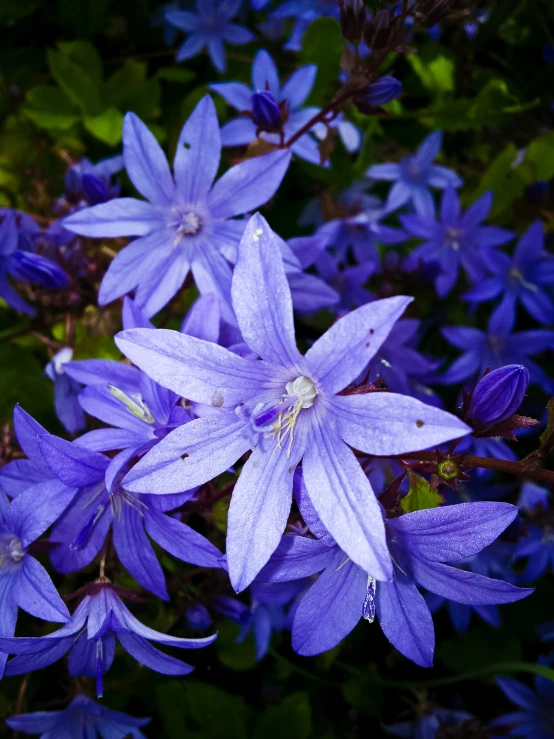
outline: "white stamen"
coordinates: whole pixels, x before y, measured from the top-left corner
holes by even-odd
[[[154,424],[155,421],[150,411],[140,396],[136,400],[127,395],[126,393],[112,385],[108,384],[107,386],[110,393],[125,406],[130,413],[137,418],[149,424]]]
[[[296,397],[302,409],[308,408],[312,407],[315,399],[317,395],[317,391],[313,382],[308,378],[302,376],[297,378],[292,382],[288,382],[285,387],[288,397]]]

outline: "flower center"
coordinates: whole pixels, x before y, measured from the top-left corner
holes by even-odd
[[[407,157],[404,161],[404,169],[405,177],[409,180],[415,182],[419,182],[422,178],[422,168],[420,164],[415,157]]]
[[[454,251],[458,251],[460,247],[460,244],[463,233],[461,229],[456,228],[452,227],[448,227],[445,231],[445,241],[446,245],[453,249]]]
[[[192,211],[175,211],[176,218],[172,225],[176,230],[176,235],[174,241],[174,246],[178,246],[184,237],[196,235],[202,227],[202,221],[199,215]]]
[[[496,335],[492,335],[488,337],[488,342],[491,349],[496,352],[500,352],[504,345],[504,337]]]
[[[0,568],[8,569],[12,566],[21,562],[25,555],[25,552],[19,539],[11,533],[5,533],[0,538]]]
[[[535,285],[526,281],[522,272],[515,266],[509,269],[508,278],[511,283],[514,284],[520,283],[522,287],[526,288],[533,292],[537,292],[539,288]]]

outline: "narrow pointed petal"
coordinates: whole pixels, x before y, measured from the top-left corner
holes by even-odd
[[[235,82],[226,82],[224,83],[215,83],[209,85],[209,89],[221,95],[226,101],[230,105],[240,112],[250,109],[251,103],[252,91],[246,84]]]
[[[13,419],[14,427],[19,444],[27,456],[39,469],[43,471],[46,477],[51,477],[50,468],[46,465],[39,446],[39,437],[49,434],[37,421],[18,405],[16,405],[13,414]]]
[[[262,48],[257,53],[254,59],[252,70],[252,79],[254,87],[256,91],[263,91],[267,89],[277,98],[280,98],[279,87],[279,74],[275,63],[269,53]],[[250,101],[246,108],[250,108]]]
[[[32,486],[15,498],[9,506],[6,517],[8,523],[21,541],[24,548],[34,541],[56,521],[71,502],[77,492],[76,487],[69,487],[55,477]]]
[[[18,574],[17,581],[13,595],[14,599],[18,606],[35,617],[54,622],[69,622],[70,616],[67,607],[60,597],[49,575],[43,566],[33,557],[27,554],[24,559],[23,564]]]
[[[127,172],[136,189],[148,200],[155,205],[169,206],[175,200],[176,190],[166,157],[154,136],[143,122],[133,113],[126,113],[123,126],[124,158]]]
[[[335,393],[343,389],[358,377],[379,349],[412,298],[400,296],[376,301],[363,306],[336,321],[327,332],[314,343],[305,356],[313,381],[321,383],[329,393]]]
[[[174,518],[152,508],[145,514],[144,522],[146,530],[151,538],[166,551],[183,561],[203,567],[217,568],[221,567],[220,561],[222,554],[210,541],[190,527]]]
[[[175,295],[182,286],[190,269],[190,263],[187,255],[179,250],[174,250],[167,255],[169,250],[160,248],[157,260],[152,259],[146,278],[139,283],[135,294],[135,301],[147,317],[151,317],[163,308]]]
[[[334,397],[332,402],[337,418],[337,430],[342,439],[353,448],[377,456],[387,456],[422,450],[466,435],[472,431],[464,422],[443,410],[427,405],[412,397],[386,392],[375,392],[364,394]]]
[[[242,336],[251,349],[265,360],[302,374],[303,361],[296,345],[291,295],[277,241],[267,222],[262,216],[256,214],[248,222],[239,246],[237,263],[233,274],[232,293],[233,305]]]
[[[280,150],[242,162],[229,169],[215,184],[209,196],[209,205],[212,215],[216,218],[225,219],[254,210],[268,201],[276,192],[288,168],[291,156],[290,152]]]
[[[419,592],[415,584],[407,577],[396,570],[394,581],[377,584],[376,599],[376,609],[380,625],[385,635],[397,650],[409,659],[423,667],[432,667],[435,642],[433,622],[431,615],[423,597]]]
[[[438,130],[428,135],[421,144],[417,152],[416,157],[421,166],[428,167],[439,154],[442,144],[442,131]]]
[[[75,360],[64,365],[64,369],[72,378],[85,385],[104,384],[110,383],[122,390],[133,393],[138,391],[140,387],[140,371],[136,368],[124,363],[111,360],[94,359],[90,360]]]
[[[212,293],[206,293],[198,298],[191,307],[182,323],[180,332],[209,342],[218,343],[220,331],[220,306],[219,301],[216,295]]]
[[[150,203],[133,198],[117,198],[107,202],[80,210],[63,220],[63,226],[68,230],[81,235],[92,237],[142,236],[147,234],[163,225],[163,214],[161,210],[156,208]]]
[[[246,117],[239,117],[224,124],[221,130],[221,138],[223,147],[242,146],[246,145],[256,139],[256,127],[252,120]]]
[[[14,638],[10,639],[0,638],[0,650],[19,655],[7,663],[4,674],[8,676],[17,675],[43,668],[52,664],[60,659],[67,653],[74,643],[74,637],[56,638],[52,636],[48,638]]]
[[[290,109],[293,111],[301,106],[309,95],[314,85],[317,74],[317,67],[314,65],[307,65],[294,72],[284,85],[281,94],[281,99],[285,99],[289,101]]]
[[[518,681],[506,678],[497,677],[496,681],[503,692],[510,701],[523,710],[534,712],[538,710],[539,706],[538,697],[529,687]]]
[[[71,487],[79,487],[91,484],[102,479],[110,461],[107,457],[96,452],[82,449],[72,443],[54,436],[39,438],[39,444],[44,457],[51,470],[62,482]]]
[[[232,270],[230,265],[221,252],[211,248],[206,248],[192,261],[192,271],[196,285],[201,295],[213,293],[218,296],[223,319],[230,324],[235,324],[236,322],[231,306],[231,292]],[[213,237],[217,239],[217,233],[215,228]]]
[[[377,180],[393,181],[399,178],[401,174],[401,170],[399,165],[395,163],[385,163],[387,164],[374,165],[369,168],[366,173],[366,176],[372,179]]]
[[[124,479],[122,485],[128,490],[139,493],[166,494],[183,492],[214,478],[225,471],[250,448],[250,443],[243,433],[243,423],[233,412],[227,413],[214,413],[192,421],[176,429],[161,441],[134,466]]]
[[[207,95],[201,99],[182,129],[177,145],[174,163],[175,180],[180,193],[187,203],[194,204],[203,200],[209,191],[214,180],[219,166],[221,150],[221,140],[217,116],[211,96]]]
[[[173,657],[167,655],[151,645],[144,639],[130,632],[123,632],[118,632],[117,636],[124,650],[142,665],[162,674],[173,675],[183,675],[190,674],[194,668],[186,663]]]
[[[269,561],[263,568],[256,579],[261,582],[286,582],[300,579],[311,576],[330,566],[334,559],[337,548],[328,546],[319,540],[301,536],[287,536],[282,537],[278,547],[273,553]]]

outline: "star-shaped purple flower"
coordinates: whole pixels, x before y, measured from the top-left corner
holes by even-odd
[[[381,510],[350,446],[369,454],[392,455],[429,447],[466,434],[469,428],[458,419],[409,397],[387,393],[348,394],[346,390],[376,353],[410,300],[401,296],[374,302],[337,321],[302,357],[296,346],[291,298],[281,257],[272,230],[260,215],[253,216],[245,229],[233,278],[232,297],[239,328],[252,353],[262,361],[237,356],[222,348],[172,331],[136,329],[119,334],[115,341],[125,354],[156,381],[188,399],[221,408],[220,412],[198,419],[172,432],[137,463],[123,482],[130,491],[166,494],[204,483],[231,467],[247,450],[253,450],[233,491],[228,520],[227,555],[231,582],[238,592],[249,584],[277,546],[289,515],[294,470],[302,459],[306,483],[323,522],[352,559],[380,579],[389,579],[393,568],[386,548]]]
[[[45,374],[54,384],[54,403],[57,417],[69,433],[73,434],[85,428],[86,424],[85,416],[78,399],[82,386],[65,372],[65,365],[72,360],[73,350],[68,347],[64,347],[54,355],[45,368]]]
[[[64,227],[82,235],[97,237],[140,236],[116,255],[103,279],[99,293],[99,304],[104,305],[121,296],[135,290],[135,301],[147,316],[152,316],[168,302],[181,287],[191,268],[200,293],[213,292],[222,299],[228,320],[232,321],[230,302],[231,263],[235,259],[237,246],[245,224],[232,218],[258,207],[274,195],[288,167],[290,152],[278,151],[245,161],[233,167],[213,185],[220,161],[221,145],[218,121],[212,100],[207,95],[199,103],[184,126],[177,144],[172,177],[165,155],[151,132],[132,112],[126,115],[123,134],[125,164],[129,177],[137,189],[149,202],[131,198],[119,198],[75,213],[64,221]]]
[[[424,216],[434,212],[434,202],[429,187],[445,189],[449,186],[455,188],[460,187],[463,183],[460,177],[448,168],[432,164],[439,153],[442,145],[442,131],[434,131],[423,141],[415,155],[406,157],[399,163],[389,163],[371,166],[365,175],[374,180],[383,180],[395,182],[389,193],[385,208],[388,213],[406,204],[411,202],[419,214]]]
[[[554,691],[554,683],[546,678],[537,675],[534,679],[534,690],[519,681],[503,677],[497,677],[496,682],[504,694],[519,710],[501,716],[494,721],[489,728],[494,732],[495,727],[510,727],[509,735],[534,739],[549,739],[552,735]],[[542,665],[549,664],[545,658],[539,658],[538,663]]]

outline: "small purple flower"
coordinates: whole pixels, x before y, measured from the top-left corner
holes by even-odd
[[[191,268],[200,293],[213,292],[220,297],[229,322],[233,321],[230,304],[231,263],[236,259],[236,248],[246,223],[232,218],[260,206],[274,195],[290,162],[290,152],[277,151],[245,161],[231,168],[213,185],[220,163],[221,143],[217,117],[212,100],[207,96],[200,101],[182,130],[177,146],[172,177],[165,155],[151,132],[133,113],[127,113],[124,124],[124,158],[128,174],[137,189],[149,202],[131,198],[119,198],[75,213],[64,220],[64,226],[75,233],[95,237],[140,236],[116,255],[103,279],[99,294],[99,304],[104,305],[135,289],[135,301],[149,318],[160,310],[180,289]]]
[[[480,429],[485,429],[496,425],[507,419],[518,410],[525,396],[529,382],[529,371],[522,365],[508,365],[497,369],[483,376],[478,382],[473,391],[467,414],[466,421]]]
[[[89,199],[85,191],[84,179],[88,177],[88,188],[91,195],[93,192],[92,187],[94,183],[96,191],[101,187],[103,192],[107,193],[107,199],[119,196],[119,188],[111,185],[111,177],[120,171],[124,166],[123,156],[117,156],[102,160],[96,163],[92,163],[86,158],[70,166],[65,176],[65,204],[63,200],[58,201],[58,209],[62,206],[83,207],[94,204]]]
[[[437,264],[440,270],[435,280],[435,287],[440,298],[446,296],[455,284],[461,265],[472,284],[483,280],[488,264],[499,257],[497,252],[490,254],[490,249],[505,243],[513,237],[512,232],[496,227],[482,225],[492,206],[492,194],[487,192],[462,215],[458,196],[452,188],[448,187],[443,194],[439,220],[435,220],[434,206],[430,211],[416,215],[401,216],[403,227],[412,235],[425,240],[425,242],[412,251],[405,263],[406,270],[415,270],[421,262],[426,265]]]
[[[98,177],[89,173],[85,173],[82,177],[82,187],[84,196],[88,204],[92,206],[107,202],[110,198],[110,193],[108,188],[104,182]]]
[[[81,384],[68,375],[65,371],[64,365],[71,361],[74,351],[68,347],[64,347],[54,355],[45,368],[45,373],[54,384],[54,396],[56,415],[68,432],[72,435],[86,427],[85,415],[79,403],[78,397],[82,388]]]
[[[188,37],[177,51],[176,61],[180,62],[192,58],[198,54],[207,46],[210,58],[214,66],[218,71],[223,73],[226,68],[224,42],[236,45],[246,44],[254,39],[254,34],[249,30],[239,25],[230,22],[239,10],[242,0],[196,0],[196,12],[176,10],[171,7],[166,11],[165,18],[168,23],[178,29],[185,31]]]
[[[232,299],[239,328],[253,355],[262,357],[260,361],[237,356],[219,346],[167,330],[134,329],[118,335],[115,342],[132,361],[156,381],[188,399],[220,408],[219,412],[194,420],[171,433],[142,458],[126,477],[124,484],[129,491],[166,494],[204,483],[231,467],[247,451],[252,449],[233,492],[228,518],[227,553],[231,582],[238,592],[249,584],[277,546],[289,515],[294,470],[302,459],[306,482],[322,520],[351,558],[383,580],[389,578],[393,568],[385,545],[383,521],[377,500],[350,447],[372,454],[387,456],[429,447],[465,435],[468,429],[458,418],[406,396],[389,393],[350,394],[341,392],[355,380],[380,347],[410,299],[396,297],[371,303],[338,320],[302,357],[296,346],[291,298],[280,253],[271,229],[263,218],[255,214],[246,226],[233,276]]]
[[[86,594],[67,623],[60,629],[43,637],[17,638],[0,637],[0,651],[17,656],[6,664],[5,675],[17,675],[43,668],[57,661],[69,652],[69,672],[74,677],[81,675],[96,678],[97,697],[103,697],[103,677],[112,665],[115,654],[116,638],[126,652],[143,665],[159,673],[170,675],[185,675],[193,671],[193,667],[158,650],[151,645],[150,641],[182,649],[197,649],[207,646],[213,642],[217,635],[196,639],[172,637],[149,628],[135,618],[120,599],[117,588],[106,578],[100,578],[86,588]]]
[[[497,677],[496,682],[504,694],[519,710],[499,717],[490,726],[490,730],[506,726],[510,727],[509,736],[527,737],[529,739],[549,739],[552,735],[552,728],[554,720],[554,683],[546,678],[537,675],[534,679],[534,691],[526,685],[518,681],[502,677]],[[548,663],[544,658],[539,658],[538,662],[543,665]]]
[[[512,257],[497,252],[487,258],[487,267],[494,275],[483,279],[462,297],[476,303],[502,296],[501,302],[495,309],[494,313],[510,330],[515,323],[515,308],[519,300],[529,314],[541,324],[550,325],[554,323],[554,304],[549,294],[554,284],[554,257],[544,253],[544,235],[541,221],[536,221],[528,229],[519,241]]]
[[[428,187],[443,189],[450,187],[457,188],[463,184],[461,179],[454,172],[442,166],[433,165],[433,161],[439,153],[442,143],[442,131],[435,131],[424,140],[415,155],[404,158],[399,164],[387,163],[370,167],[366,174],[370,179],[391,181],[395,183],[389,193],[385,208],[387,212],[395,210],[408,203],[412,202],[418,215],[427,216],[434,211],[434,202]]]
[[[291,18],[295,20],[291,35],[284,48],[290,51],[300,51],[301,49],[303,36],[309,25],[315,20],[320,17],[332,17],[339,20],[339,4],[334,0],[285,0],[270,16],[274,19],[286,19]]]
[[[6,719],[7,725],[15,732],[21,732],[27,734],[40,735],[41,739],[67,738],[76,739],[109,739],[147,739],[139,729],[149,723],[149,718],[140,719],[121,712],[111,710],[96,703],[84,695],[77,695],[65,710],[53,711],[44,711],[26,714],[22,714]]]

